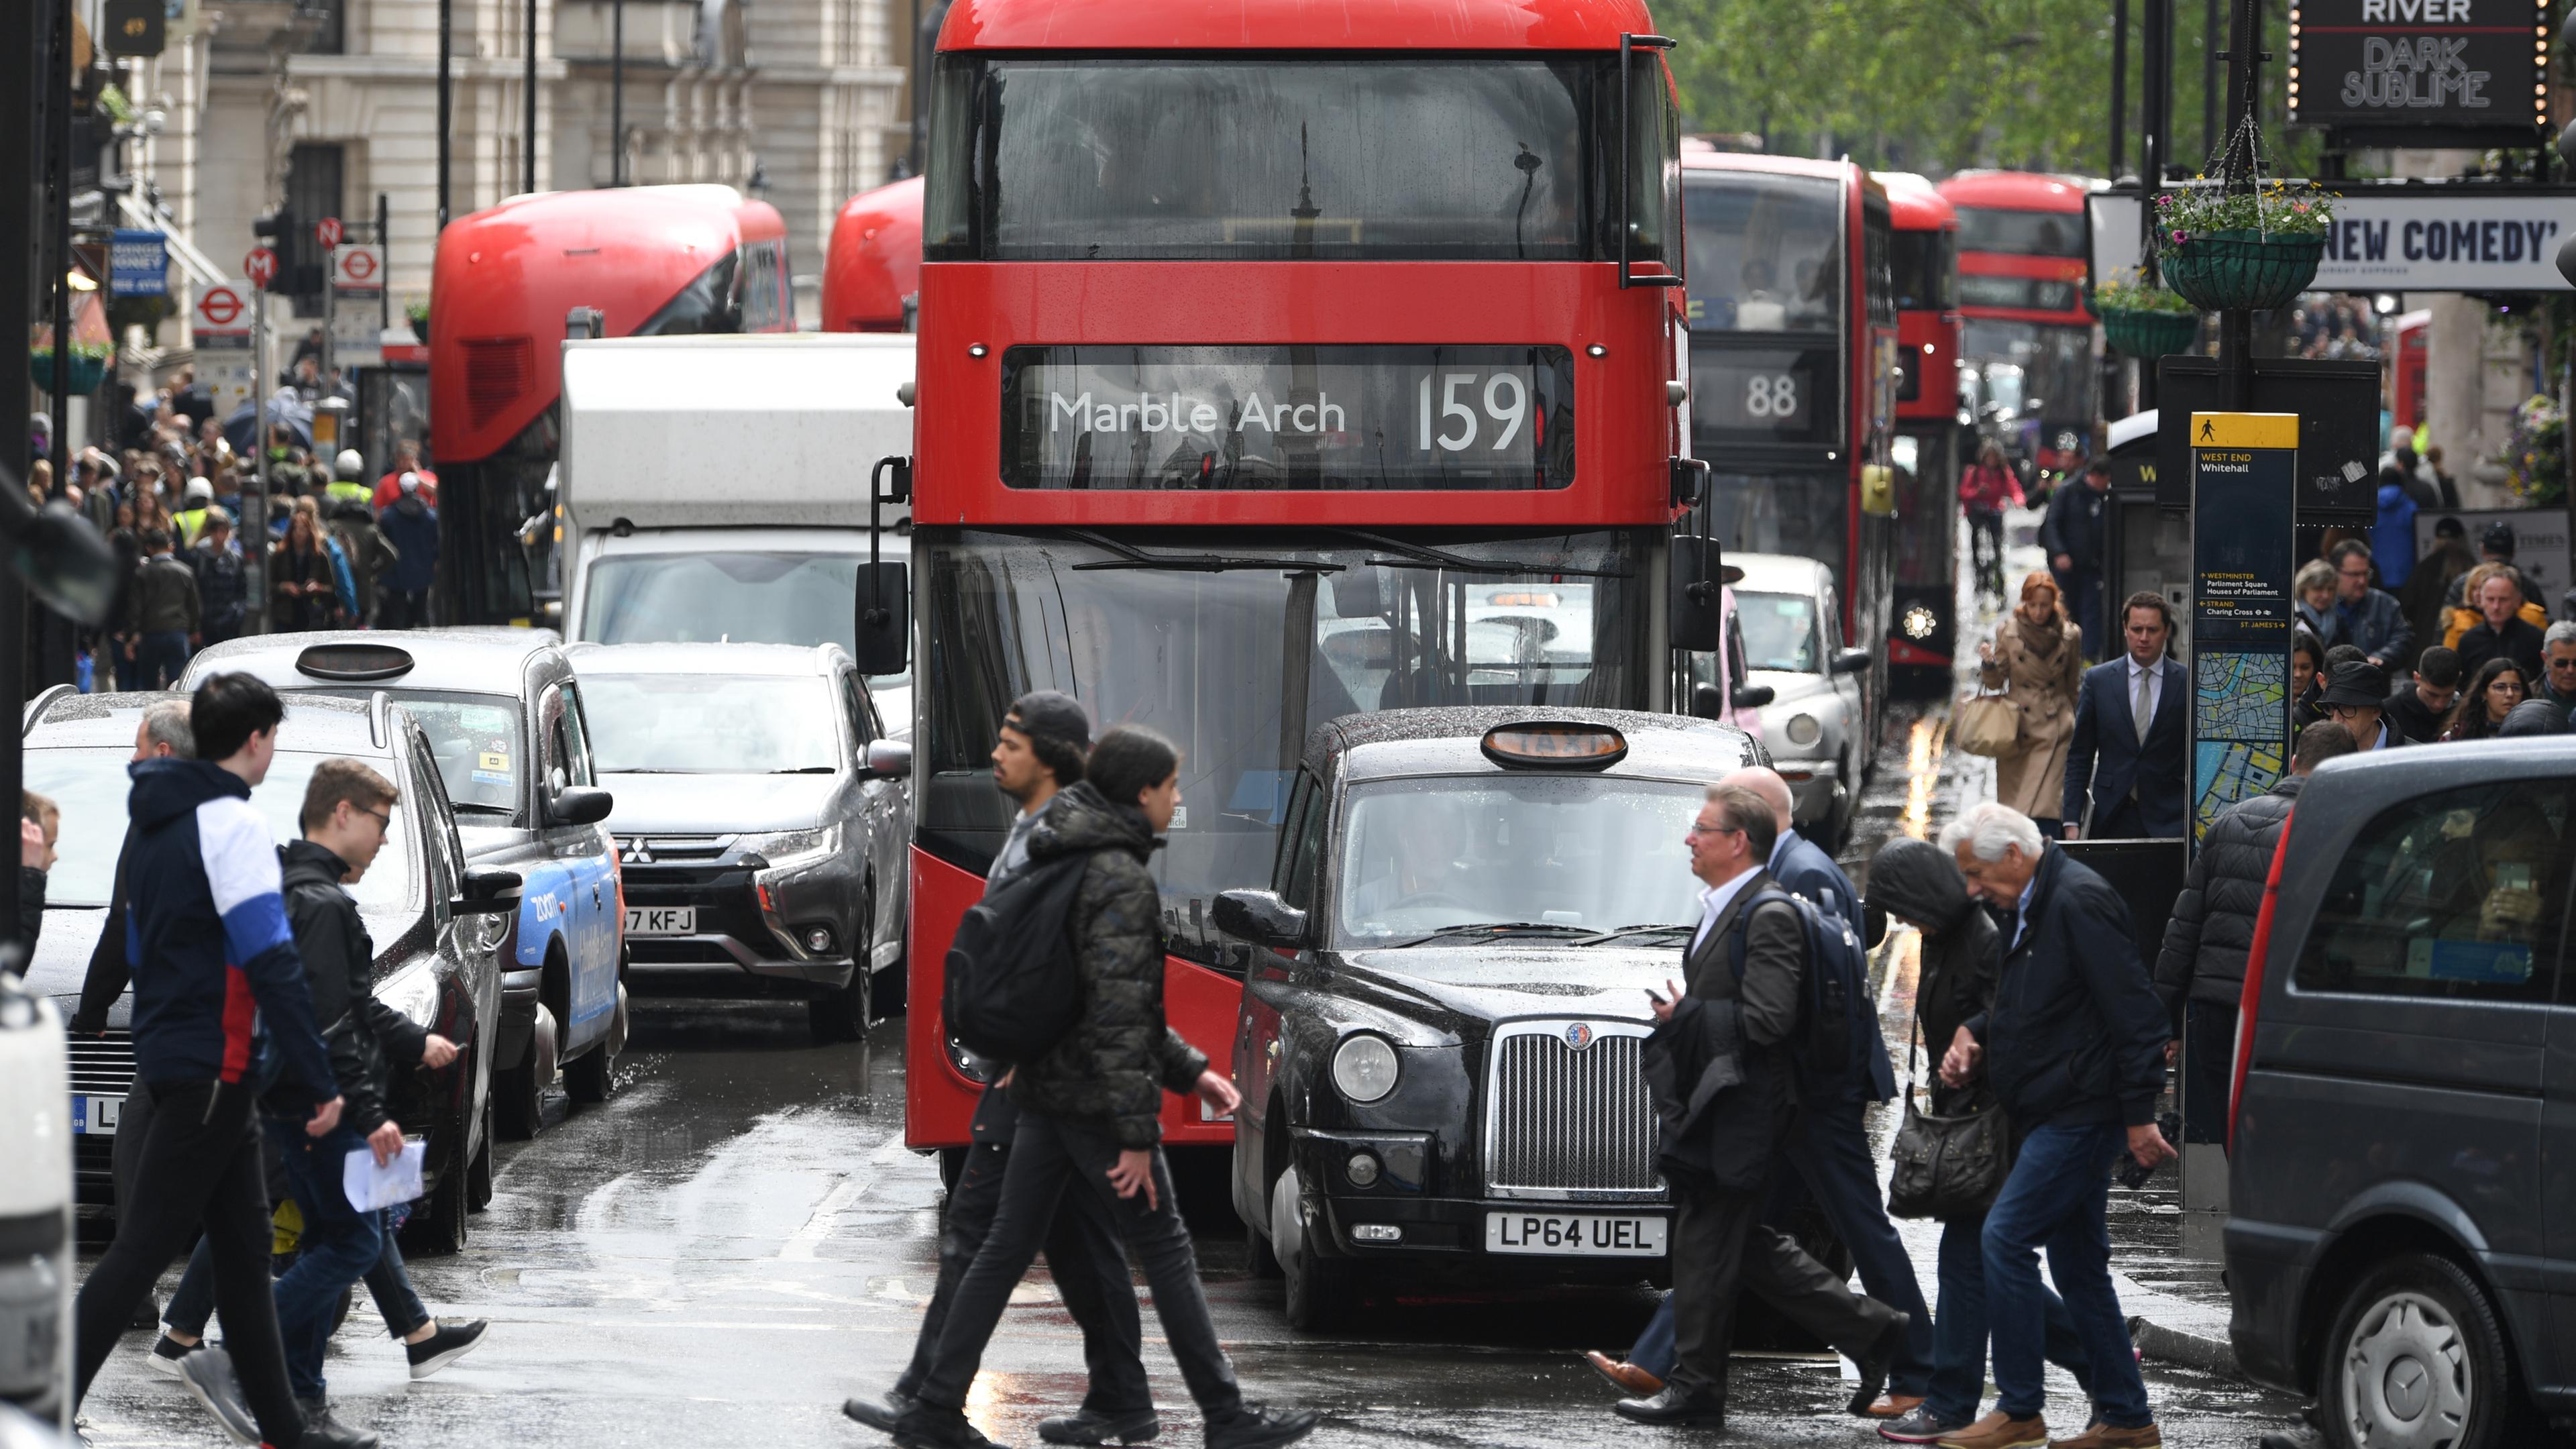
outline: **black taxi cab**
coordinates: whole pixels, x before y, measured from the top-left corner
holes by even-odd
[[[1684,836],[1711,782],[1768,758],[1759,742],[1731,725],[1679,716],[1591,709],[1515,707],[1400,710],[1335,719],[1310,733],[1288,798],[1271,882],[1219,896],[1217,927],[1251,945],[1233,1065],[1241,1091],[1231,1189],[1259,1270],[1283,1273],[1291,1325],[1329,1328],[1357,1304],[1363,1283],[1379,1292],[1409,1279],[1479,1284],[1663,1281],[1670,1203],[1656,1168],[1657,1124],[1641,1061],[1652,1020],[1648,991],[1679,975],[1679,953],[1700,912]]]

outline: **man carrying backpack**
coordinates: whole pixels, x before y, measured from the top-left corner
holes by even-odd
[[[1865,1414],[1877,1399],[1905,1338],[1909,1315],[1852,1291],[1784,1234],[1762,1223],[1766,1189],[1798,1105],[1800,1068],[1792,1053],[1809,1027],[1807,976],[1816,968],[1809,915],[1762,867],[1776,845],[1777,826],[1769,804],[1749,789],[1712,785],[1686,840],[1702,889],[1703,913],[1684,957],[1687,990],[1651,1000],[1658,1025],[1646,1048],[1645,1069],[1664,1129],[1659,1163],[1677,1205],[1671,1232],[1677,1359],[1660,1393],[1620,1401],[1615,1410],[1635,1422],[1723,1427],[1733,1311],[1740,1290],[1749,1288],[1807,1331],[1851,1357],[1860,1371],[1848,1411]]]
[[[1115,1221],[1095,1193],[1066,1193],[1059,1204],[1043,1250],[1068,1312],[1082,1330],[1090,1385],[1079,1412],[1041,1421],[1040,1436],[1050,1444],[1093,1445],[1151,1439],[1159,1426],[1141,1359],[1141,1323]],[[910,1364],[882,1400],[852,1397],[842,1406],[849,1418],[887,1433],[916,1399],[963,1276],[992,1226],[1019,1117],[1000,1065],[994,1065],[971,1124],[972,1142],[949,1195],[939,1245],[939,1269]],[[991,755],[995,785],[1020,807],[987,875],[987,896],[1026,869],[1029,837],[1065,789],[1083,780],[1091,725],[1081,703],[1061,692],[1041,689],[1014,702]],[[1202,1058],[1168,1030],[1156,1045],[1161,1084],[1173,1092],[1215,1094]]]

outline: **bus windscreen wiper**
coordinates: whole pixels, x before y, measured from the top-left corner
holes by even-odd
[[[1571,576],[1627,579],[1633,576],[1629,570],[1556,567],[1509,561],[1481,560],[1360,530],[1339,528],[1331,531],[1401,556],[1396,558],[1370,557],[1363,562],[1372,567],[1425,567],[1457,572],[1504,576]]]
[[[1594,934],[1571,944],[1590,946],[1637,936],[1666,933],[1696,931],[1696,924],[1651,923],[1625,926]]]
[[[1139,569],[1215,573],[1245,570],[1275,570],[1285,572],[1340,572],[1348,566],[1319,560],[1202,554],[1153,554],[1089,530],[1067,529],[1066,535],[1118,556],[1114,559],[1071,564],[1072,571]]]

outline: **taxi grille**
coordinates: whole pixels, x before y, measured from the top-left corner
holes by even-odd
[[[1497,1196],[1576,1198],[1653,1198],[1664,1188],[1655,1168],[1659,1129],[1650,1090],[1641,1073],[1644,1037],[1622,1023],[1513,1023],[1497,1032],[1488,1094],[1487,1183]],[[1581,1049],[1569,1044],[1569,1033],[1590,1038]]]
[[[136,1060],[130,1035],[123,1032],[113,1032],[100,1039],[74,1035],[67,1040],[71,1089],[74,1094],[123,1095],[129,1092],[135,1074]]]

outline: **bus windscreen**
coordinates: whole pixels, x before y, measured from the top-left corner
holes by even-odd
[[[2082,214],[2071,212],[2045,212],[1961,206],[1957,208],[1960,225],[1958,244],[1963,252],[1985,252],[2044,257],[2083,258],[2085,231]]]
[[[1604,221],[1611,164],[1586,152],[1615,138],[1616,61],[1596,57],[1430,58],[1408,55],[1379,59],[1284,57],[943,57],[938,74],[923,236],[927,260],[1055,261],[1219,259],[1587,260],[1615,254],[1618,236]],[[1654,257],[1659,219],[1643,215],[1630,254]],[[1635,201],[1649,213],[1659,202],[1650,194]]]
[[[1570,349],[1544,346],[1333,346],[1013,347],[1004,354],[1001,477],[1013,488],[1141,490],[1513,490],[1565,488],[1574,476],[1574,380]]]
[[[1685,171],[1683,182],[1689,309],[1694,327],[1720,331],[1837,333],[1841,325],[1844,272],[1841,249],[1843,195],[1837,182],[1826,178],[1741,171]]]

